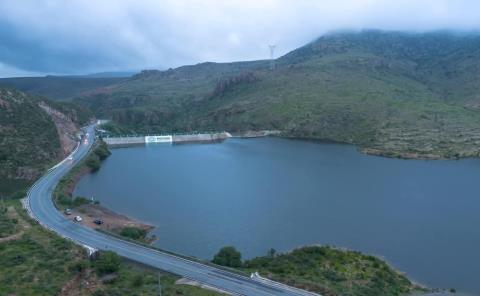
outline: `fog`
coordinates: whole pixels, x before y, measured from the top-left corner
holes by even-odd
[[[480,29],[480,1],[444,0],[401,1],[363,0],[309,1],[305,0],[251,1],[244,0],[214,1],[151,0],[139,1],[90,0],[74,1],[46,0],[2,0],[0,4],[0,77],[52,74],[81,74],[106,71],[125,71],[155,68],[165,68],[208,61],[221,62],[244,60],[264,59],[269,57],[268,44],[277,44],[276,56],[284,54],[330,31],[346,29],[359,30],[364,28],[373,29],[416,31],[420,32],[443,29],[468,31]]]

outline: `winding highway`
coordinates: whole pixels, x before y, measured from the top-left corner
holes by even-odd
[[[243,276],[214,267],[185,259],[110,236],[93,230],[66,218],[54,207],[52,196],[53,192],[60,179],[78,162],[87,155],[95,139],[94,126],[90,125],[83,130],[88,133],[88,141],[80,143],[77,149],[72,153],[71,157],[67,158],[51,169],[31,187],[28,193],[26,206],[31,215],[45,227],[55,232],[61,236],[72,240],[78,244],[91,249],[113,251],[126,258],[217,288],[235,295],[250,295],[254,296],[273,295],[318,295],[309,292],[268,281]]]

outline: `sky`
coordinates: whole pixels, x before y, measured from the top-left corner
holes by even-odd
[[[163,69],[208,61],[224,62],[270,58],[268,45],[276,44],[275,56],[280,56],[313,40],[330,31],[372,29],[412,31],[420,32],[445,29],[467,31],[480,30],[480,1],[472,0],[299,0],[93,0],[0,0],[0,77],[21,76],[35,76],[49,74],[83,74],[110,71],[137,71],[143,69]]]

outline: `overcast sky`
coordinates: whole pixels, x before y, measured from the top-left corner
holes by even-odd
[[[377,29],[426,31],[439,29],[480,30],[480,0],[341,0],[326,1],[318,0],[213,0],[209,1],[155,0],[0,0],[0,77],[51,74],[81,74],[106,71],[119,71],[173,67],[207,61],[223,62],[230,61],[262,59],[269,57],[268,44],[277,44],[276,56],[281,55],[310,41],[331,30],[373,28]]]

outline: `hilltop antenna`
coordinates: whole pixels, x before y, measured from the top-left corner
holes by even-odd
[[[275,44],[271,44],[270,46],[269,44],[270,54],[270,70],[274,70],[275,66],[274,53],[276,46]]]

